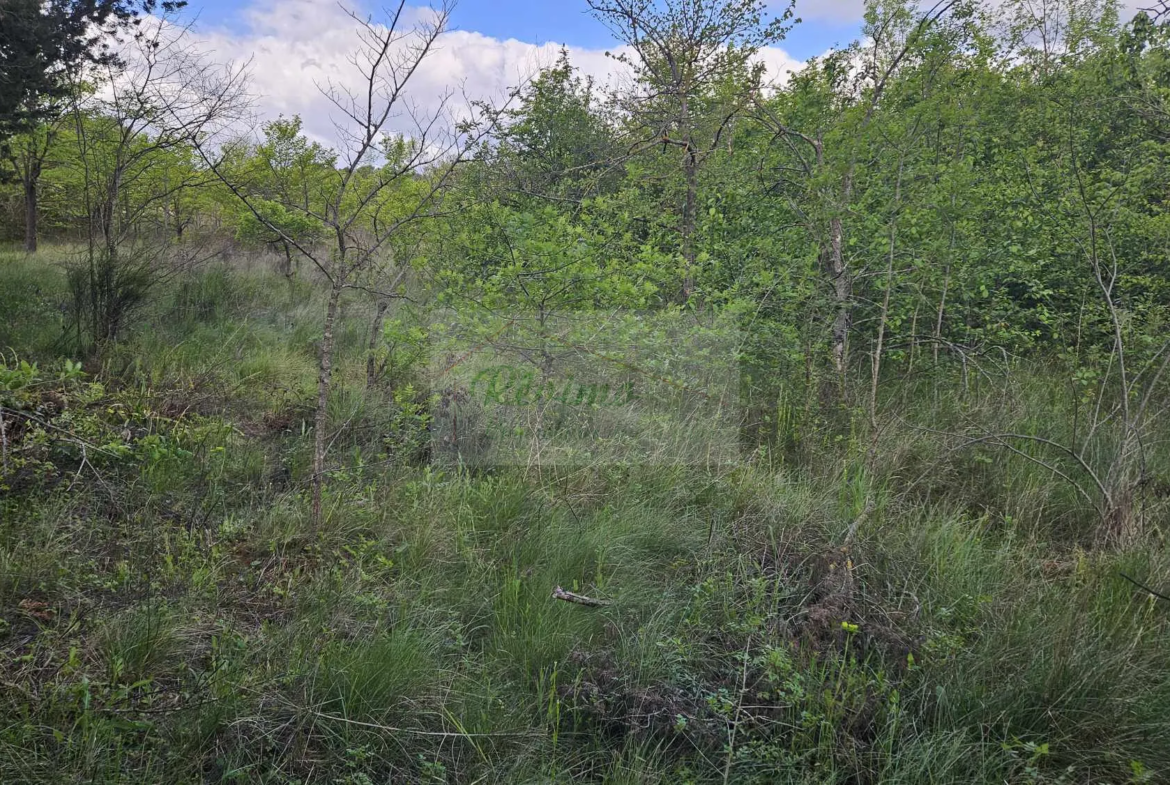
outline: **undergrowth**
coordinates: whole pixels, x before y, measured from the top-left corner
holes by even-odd
[[[330,427],[336,432],[322,526],[313,525],[307,494],[319,299],[309,286],[259,271],[208,268],[156,293],[138,330],[85,364],[61,350],[63,276],[15,256],[0,259],[6,444],[0,506],[0,782],[369,782],[1124,783],[1164,781],[1170,763],[1170,606],[1134,585],[1170,586],[1170,559],[1161,539],[1166,451],[1150,449],[1147,538],[1122,551],[1092,548],[1092,515],[1075,484],[1035,461],[981,444],[957,450],[972,428],[1035,433],[1073,427],[1066,413],[1077,392],[1051,385],[1051,368],[1021,360],[1004,386],[940,372],[888,382],[877,444],[789,412],[735,467],[596,466],[562,469],[444,467],[427,459],[422,387],[406,354],[373,389],[365,386],[366,305],[347,302]],[[593,608],[551,598],[556,586],[605,602]]]

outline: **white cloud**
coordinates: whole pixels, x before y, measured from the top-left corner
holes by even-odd
[[[803,20],[828,22],[841,24],[858,22],[863,18],[864,0],[796,0],[795,15]]]
[[[791,73],[803,67],[804,62],[794,58],[786,51],[779,47],[766,47],[759,52],[758,57],[765,65],[767,70],[766,81],[774,85],[781,85],[787,82]]]
[[[356,25],[335,3],[316,0],[257,0],[244,12],[245,30],[209,29],[201,32],[204,46],[215,60],[251,60],[251,87],[260,121],[299,113],[309,136],[332,145],[338,140],[332,120],[338,114],[318,88],[330,84],[357,89],[362,79],[350,60],[357,44]],[[553,42],[539,45],[511,39],[501,40],[470,31],[455,30],[442,34],[435,49],[412,78],[408,89],[409,101],[423,116],[437,111],[443,95],[453,91],[460,103],[462,98],[500,100],[513,87],[555,62],[561,47]],[[621,67],[601,49],[569,47],[570,60],[583,72],[604,85],[618,76]],[[771,80],[780,81],[801,64],[781,49],[774,46],[761,53]],[[399,117],[394,129],[407,131],[412,127],[409,118]]]
[[[339,139],[332,120],[338,114],[318,88],[329,84],[356,89],[362,80],[350,60],[357,46],[356,23],[334,2],[324,0],[245,0],[242,29],[201,26],[198,34],[213,60],[251,61],[251,92],[255,96],[258,121],[296,114],[301,115],[306,133],[325,144],[335,145]],[[453,91],[459,104],[463,98],[501,100],[510,89],[555,62],[561,46],[555,43],[535,44],[512,39],[502,40],[471,31],[455,30],[442,34],[435,50],[411,80],[408,95],[410,105],[423,116],[434,112],[445,94]],[[864,0],[797,0],[796,13],[804,19],[855,24],[861,17]],[[617,83],[623,68],[601,49],[568,47],[572,63],[603,85]],[[769,81],[778,85],[803,64],[778,46],[762,50],[759,57],[767,65]],[[409,8],[405,26],[426,19],[430,8]],[[1143,0],[1123,0],[1123,18],[1128,18]],[[410,131],[412,123],[402,116],[390,124],[392,130]],[[983,0],[994,5],[1004,0]]]

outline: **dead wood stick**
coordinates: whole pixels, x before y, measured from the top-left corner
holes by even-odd
[[[1161,593],[1136,580],[1123,572],[1119,572],[1120,577],[1121,577],[1154,597],[1170,603],[1170,596]]]
[[[556,599],[592,607],[598,607],[611,605],[611,601],[597,599],[567,591],[558,585],[552,593],[552,597]]]

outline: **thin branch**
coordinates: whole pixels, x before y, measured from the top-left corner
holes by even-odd
[[[1167,602],[1170,602],[1170,597],[1151,588],[1131,577],[1125,573],[1119,572],[1119,576],[1146,592],[1152,596]]]
[[[604,607],[612,604],[610,601],[593,598],[564,590],[561,586],[557,586],[552,593],[552,598],[555,599],[590,607]]]

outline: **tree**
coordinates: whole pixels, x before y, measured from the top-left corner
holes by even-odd
[[[284,257],[282,274],[291,279],[294,274],[294,244],[311,246],[324,236],[324,224],[314,216],[323,211],[323,194],[318,186],[322,179],[327,179],[336,162],[336,156],[317,143],[308,141],[302,134],[302,124],[299,117],[271,121],[263,126],[264,140],[252,150],[247,150],[233,179],[248,183],[252,199],[250,206],[235,199],[237,239],[280,247]],[[275,232],[270,226],[280,227]]]
[[[167,15],[185,6],[184,0],[74,0],[6,0],[0,11],[0,98],[0,140],[52,117],[54,108],[70,95],[73,80],[85,66],[109,67],[120,60],[113,45],[118,32],[137,29],[142,17],[160,11]]]
[[[567,50],[562,50],[555,65],[544,70],[519,93],[517,109],[506,112],[497,145],[489,147],[479,160],[480,168],[492,174],[504,198],[517,203],[548,201],[570,206],[579,204],[585,198],[610,192],[617,186],[621,172],[621,157],[613,128],[602,114],[592,78],[582,78],[570,63]]]
[[[784,179],[795,173],[803,180],[805,204],[794,205],[818,243],[822,268],[831,288],[834,314],[831,326],[831,353],[833,365],[843,386],[848,365],[848,340],[854,304],[854,272],[847,257],[846,216],[853,207],[859,167],[865,153],[871,127],[886,92],[911,54],[918,50],[926,33],[953,9],[956,0],[939,0],[933,6],[916,14],[904,3],[887,4],[874,0],[867,4],[866,31],[872,42],[864,53],[852,48],[828,55],[814,64],[796,79],[789,92],[802,91],[814,109],[803,130],[790,118],[783,118],[764,101],[756,101],[762,123],[792,152],[793,162]],[[861,68],[854,68],[855,61],[864,55]]]
[[[22,185],[25,205],[25,250],[31,254],[37,250],[38,214],[38,183],[50,145],[68,106],[69,99],[86,67],[109,67],[120,62],[118,53],[112,45],[120,32],[138,30],[142,15],[161,10],[166,14],[185,6],[185,1],[129,0],[6,0],[0,11],[0,153],[9,161]]]
[[[182,190],[211,182],[209,172],[188,167],[171,169],[172,179],[155,178],[156,171],[190,144],[207,142],[232,125],[243,105],[245,71],[231,64],[211,64],[190,40],[190,31],[164,17],[142,27],[125,59],[109,60],[104,65],[105,90],[86,100],[74,91],[71,128],[82,181],[82,211],[87,241],[84,261],[70,270],[78,342],[85,348],[98,350],[119,335],[129,311],[141,301],[169,258],[140,232],[143,223]]]
[[[1010,66],[1022,101],[1019,115],[1029,132],[1019,144],[1017,173],[1024,202],[1036,213],[1043,228],[1043,260],[1038,271],[1058,311],[1077,313],[1075,336],[1067,353],[1079,393],[1070,436],[1007,433],[980,437],[1046,468],[1072,484],[1099,511],[1098,543],[1125,548],[1142,536],[1146,515],[1139,495],[1149,480],[1154,424],[1166,411],[1160,406],[1170,359],[1170,341],[1164,338],[1167,309],[1165,234],[1166,140],[1160,118],[1157,83],[1165,84],[1167,39],[1139,17],[1123,35],[1112,2],[1047,2],[1043,18],[1025,14],[1015,27],[1023,56]],[[1037,456],[1024,448],[1028,444],[1044,452]]]
[[[760,49],[783,39],[792,15],[792,2],[786,4],[778,17],[768,18],[763,0],[587,0],[591,10],[631,51],[612,56],[631,70],[637,86],[621,103],[634,140],[629,145],[631,152],[643,152],[660,147],[663,153],[673,148],[680,154],[683,183],[678,232],[683,265],[682,295],[685,300],[692,295],[697,258],[695,238],[699,200],[699,174],[709,156],[715,151],[724,133],[759,91],[764,66],[751,60]]]
[[[3,145],[3,150],[22,189],[24,212],[24,250],[28,253],[35,253],[38,247],[39,225],[39,186],[41,177],[61,125],[65,118],[63,114],[59,114],[10,138]]]
[[[322,496],[326,476],[328,405],[332,385],[335,333],[343,293],[349,290],[371,291],[378,297],[392,296],[408,270],[389,252],[396,238],[410,225],[437,212],[441,195],[456,169],[488,134],[494,114],[482,104],[471,107],[471,118],[456,123],[450,114],[451,93],[443,94],[435,111],[425,115],[408,102],[407,88],[448,24],[452,6],[445,4],[412,25],[405,0],[400,0],[383,22],[349,13],[357,29],[357,44],[350,61],[360,76],[361,88],[353,90],[332,83],[319,88],[335,109],[334,124],[340,138],[340,151],[304,186],[311,190],[307,198],[292,185],[295,167],[285,169],[275,190],[263,180],[236,179],[216,161],[213,147],[199,144],[200,155],[262,226],[311,261],[329,284],[319,352],[312,481],[312,510],[315,523],[322,521]],[[315,247],[294,234],[267,206],[274,200],[284,210],[319,222],[331,240],[327,248]],[[408,133],[397,132],[393,124],[404,118],[410,125]],[[293,149],[309,150],[307,143],[292,139]]]

